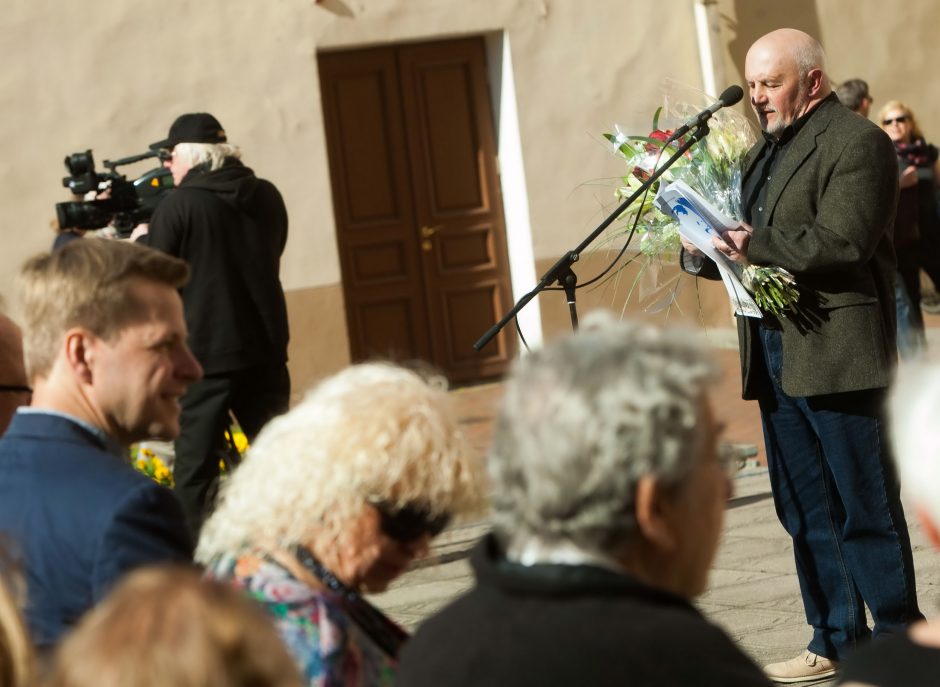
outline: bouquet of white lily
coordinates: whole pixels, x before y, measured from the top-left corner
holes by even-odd
[[[649,262],[668,254],[677,254],[680,246],[678,221],[671,213],[665,211],[654,201],[659,188],[675,181],[682,181],[724,214],[739,221],[741,217],[741,185],[745,155],[755,141],[754,131],[745,117],[730,109],[722,109],[709,120],[709,136],[694,145],[667,170],[639,202],[625,211],[618,234],[631,238],[639,235],[639,249]],[[673,131],[660,129],[660,121],[664,116],[674,121],[695,114],[701,108],[685,103],[670,103],[669,98],[654,114],[651,133],[647,135],[628,135],[618,126],[604,136],[628,166],[614,195],[621,200],[632,194],[658,168],[660,161],[668,159],[683,145],[684,137],[668,143]],[[742,268],[734,266],[736,275],[762,312],[779,315],[796,304],[799,294],[794,276],[780,267],[748,265]]]

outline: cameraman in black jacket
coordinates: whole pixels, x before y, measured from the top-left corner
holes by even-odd
[[[151,144],[172,174],[176,188],[160,203],[141,242],[188,261],[193,276],[181,292],[191,348],[206,373],[202,381],[190,386],[182,401],[181,433],[175,444],[175,487],[195,537],[213,505],[219,482],[219,456],[225,445],[224,431],[229,427],[229,411],[233,412],[250,442],[268,419],[288,409],[290,382],[286,364],[289,334],[285,298],[279,278],[280,258],[286,245],[288,222],[286,207],[277,188],[241,163],[239,149],[228,143],[225,132],[216,118],[206,112],[180,115],[170,128],[167,139]]]

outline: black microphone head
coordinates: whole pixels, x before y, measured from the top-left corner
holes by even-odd
[[[731,106],[741,101],[744,95],[743,89],[738,85],[732,85],[725,89],[718,98],[721,103],[726,107]]]

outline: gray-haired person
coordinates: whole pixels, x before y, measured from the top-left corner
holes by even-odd
[[[836,90],[836,94],[840,102],[853,111],[867,118],[869,114],[870,107],[873,101],[869,91],[869,87],[866,81],[857,78],[844,81]]]
[[[182,401],[182,430],[175,443],[174,484],[193,534],[197,536],[204,519],[213,508],[219,481],[219,453],[224,449],[231,410],[251,442],[268,419],[287,410],[291,385],[286,364],[289,333],[286,303],[279,276],[280,260],[287,241],[288,219],[282,196],[272,183],[259,177],[240,161],[241,151],[229,141],[221,123],[209,113],[188,113],[175,119],[166,139],[151,144],[173,176],[176,188],[159,205],[141,242],[189,262],[193,277],[181,291],[191,348],[204,369],[205,377],[191,387]]]
[[[722,631],[705,620],[689,602],[704,590],[720,534],[730,482],[717,448],[719,429],[709,404],[708,390],[718,374],[703,342],[689,333],[603,319],[586,320],[584,329],[518,361],[508,382],[489,458],[494,529],[471,554],[477,586],[420,627],[403,652],[398,682],[399,686],[504,684],[571,685],[769,685],[768,680]]]

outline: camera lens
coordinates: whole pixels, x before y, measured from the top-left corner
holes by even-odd
[[[56,213],[59,228],[97,229],[106,226],[111,218],[111,212],[101,206],[101,202],[64,202],[56,204]]]
[[[76,153],[69,155],[65,158],[64,163],[72,176],[79,176],[94,171],[94,162],[91,149],[81,153]]]

